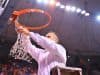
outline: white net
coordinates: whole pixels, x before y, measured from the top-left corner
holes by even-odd
[[[10,56],[14,57],[15,59],[19,59],[24,60],[28,62],[31,62],[32,58],[28,53],[26,53],[24,49],[26,49],[27,45],[26,47],[27,43],[26,45],[27,41],[30,41],[29,37],[27,40],[27,36],[23,35],[22,33],[18,33],[17,41],[15,43],[12,47],[10,51]]]

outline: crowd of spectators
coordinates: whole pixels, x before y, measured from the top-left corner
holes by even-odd
[[[36,67],[32,67],[34,66],[30,63],[20,62],[21,63],[15,62],[9,62],[11,63],[1,64],[0,65],[0,75],[37,75],[37,68]]]

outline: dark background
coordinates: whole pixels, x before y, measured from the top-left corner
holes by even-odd
[[[70,53],[74,53],[75,54],[79,53],[83,55],[100,55],[100,36],[100,23],[98,23],[95,19],[96,13],[97,15],[100,11],[98,10],[100,9],[99,5],[100,1],[98,0],[58,0],[63,4],[69,4],[74,5],[83,9],[87,10],[91,15],[88,17],[86,17],[76,13],[73,13],[67,12],[62,9],[56,7],[52,7],[52,8],[49,6],[37,3],[36,0],[10,0],[10,1],[6,8],[4,12],[0,18],[0,52],[1,50],[0,55],[6,55],[6,54],[9,50],[7,52],[6,47],[10,46],[8,47],[10,48],[15,41],[16,39],[16,33],[14,29],[14,25],[9,25],[7,24],[8,20],[11,15],[11,13],[15,10],[20,10],[26,8],[37,8],[42,9],[48,12],[49,12],[52,17],[52,21],[49,27],[46,28],[41,30],[35,31],[36,32],[37,32],[44,35],[45,34],[49,31],[55,31],[60,39],[60,43],[64,45],[64,46]],[[23,15],[21,22],[27,25],[32,25],[32,26],[44,24],[46,23],[46,19],[45,16],[36,14],[35,15],[31,13],[29,14]]]
[[[99,4],[100,6],[100,0],[58,0],[63,4],[69,4],[74,5],[83,9],[87,10],[91,15],[88,17],[86,17],[76,13],[72,13],[64,11],[64,10],[57,7],[51,7],[46,5],[40,4],[37,3],[36,0],[10,0],[10,1],[7,6],[4,12],[0,17],[0,58],[2,59],[7,57],[12,46],[16,40],[17,36],[15,31],[14,29],[14,25],[8,25],[8,20],[11,15],[11,13],[15,10],[20,10],[26,8],[37,8],[42,9],[48,12],[49,12],[52,17],[52,21],[49,27],[46,28],[41,30],[35,31],[33,32],[37,32],[43,35],[47,33],[48,31],[52,31],[56,32],[60,40],[60,43],[63,44],[66,49],[67,54],[73,54],[79,56],[94,56],[99,57],[100,53],[100,23],[98,23],[95,19],[96,13],[97,15],[100,11],[99,8],[100,10]],[[20,22],[27,25],[35,26],[36,25],[40,25],[46,23],[46,19],[44,15],[33,13],[35,14],[29,13],[31,14],[22,15]]]
[[[14,10],[20,10],[26,8],[37,8],[42,9],[50,13],[51,17],[52,17],[52,21],[49,27],[46,28],[41,30],[33,31],[36,32],[37,32],[43,35],[45,35],[48,31],[52,31],[56,32],[60,40],[60,42],[66,49],[67,56],[68,60],[67,61],[67,65],[72,66],[80,66],[84,68],[84,70],[89,71],[90,69],[95,70],[100,70],[100,23],[96,21],[95,16],[100,13],[100,0],[58,0],[63,4],[69,4],[74,5],[83,9],[87,10],[91,15],[88,17],[86,17],[76,13],[72,13],[64,11],[64,10],[57,7],[51,7],[46,5],[40,4],[37,3],[36,0],[10,0],[4,12],[0,17],[0,62],[7,62],[5,61],[9,60],[9,53],[12,46],[15,42],[17,37],[14,27],[14,25],[8,25],[8,20]],[[46,23],[46,18],[44,15],[33,13],[35,14],[29,13],[31,14],[22,15],[21,19],[20,20],[21,23],[31,26],[35,26],[40,25]]]

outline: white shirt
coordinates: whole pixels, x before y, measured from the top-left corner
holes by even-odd
[[[30,37],[39,45],[45,49],[42,49],[38,48],[34,45],[32,45],[30,39],[28,35],[27,37],[25,36],[26,41],[25,39],[24,42],[27,42],[23,44],[25,44],[25,48],[24,51],[29,53],[38,63],[38,75],[50,75],[50,70],[55,67],[60,65],[65,66],[67,58],[66,60],[66,51],[64,47],[59,44],[55,43],[54,41],[50,40],[47,38],[36,33],[30,32]]]

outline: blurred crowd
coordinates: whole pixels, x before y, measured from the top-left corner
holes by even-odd
[[[29,64],[21,65],[17,63],[13,62],[14,63],[1,64],[0,65],[0,75],[37,75],[37,69],[33,67],[33,66]],[[23,62],[22,64],[24,64]]]

